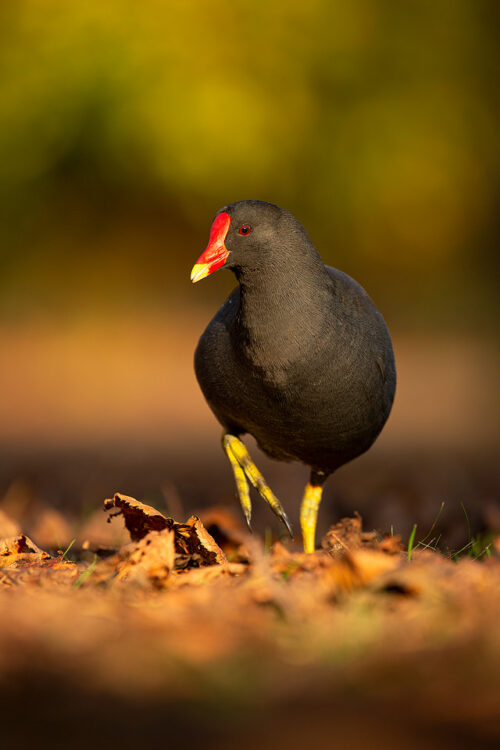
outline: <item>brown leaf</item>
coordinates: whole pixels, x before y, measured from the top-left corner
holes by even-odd
[[[151,531],[161,531],[167,528],[172,528],[174,523],[172,519],[167,518],[153,507],[142,503],[134,498],[116,492],[113,499],[105,499],[104,506],[106,510],[110,510],[114,508],[118,508],[118,513],[113,515],[122,514],[124,518],[126,527],[133,541],[138,541],[144,537]],[[108,520],[113,517],[111,515]]]
[[[382,552],[392,555],[398,555],[405,550],[401,542],[401,538],[399,535],[395,535],[385,534],[382,540],[378,541],[376,548]]]
[[[161,531],[152,531],[137,543],[132,543],[123,548],[117,556],[109,560],[108,566],[117,571],[116,579],[120,581],[127,580],[142,584],[150,583],[159,588],[163,588],[174,566],[175,553],[174,546],[174,532],[168,529]]]
[[[362,528],[362,520],[360,514],[356,513],[353,518],[344,518],[330,528],[324,537],[321,543],[322,548],[327,550],[330,554],[348,551],[360,545]]]
[[[161,531],[167,529],[174,531],[174,542],[176,555],[183,557],[181,567],[198,567],[202,565],[214,565],[227,562],[224,554],[213,538],[207,531],[197,516],[191,516],[185,524],[177,523],[173,519],[167,518],[151,506],[146,505],[128,496],[116,493],[112,500],[105,500],[104,506],[108,510],[115,508],[124,516],[126,526],[129,531],[133,541],[139,541],[152,531]]]
[[[346,552],[327,569],[327,575],[330,581],[334,581],[337,587],[344,591],[365,587],[381,576],[396,569],[400,564],[400,559],[374,550],[357,549],[353,552]]]
[[[0,541],[0,567],[10,567],[18,565],[36,565],[52,559],[50,554],[40,549],[30,538],[23,534],[17,535],[19,536],[4,539]]]
[[[382,537],[375,531],[362,531],[362,517],[356,512],[354,517],[343,518],[336,524],[331,527],[322,540],[321,547],[335,557],[360,548],[374,550],[393,555],[398,554],[403,550],[400,537],[386,534]]]
[[[240,563],[228,563],[220,566],[205,566],[201,568],[194,568],[182,573],[178,572],[172,579],[173,585],[177,588],[188,585],[193,585],[197,586],[206,584],[222,576],[240,576],[245,575],[248,571],[248,566]]]
[[[62,556],[54,557],[40,548],[26,535],[21,535],[0,541],[0,568],[4,569],[3,574],[0,578],[0,588],[30,584],[55,586],[70,585],[78,574],[78,566],[71,562],[62,559]]]
[[[191,554],[198,554],[202,559],[204,565],[210,565],[221,564],[227,562],[225,555],[213,538],[207,531],[198,516],[192,515],[188,520],[185,525],[175,524],[173,529],[176,533],[176,543],[179,536],[182,538],[182,544],[187,546],[186,551]],[[192,530],[186,535],[186,527]]]

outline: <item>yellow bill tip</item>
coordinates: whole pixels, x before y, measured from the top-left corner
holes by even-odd
[[[209,275],[210,271],[209,264],[206,263],[202,264],[195,264],[191,272],[191,276],[190,276],[192,283],[195,283]]]

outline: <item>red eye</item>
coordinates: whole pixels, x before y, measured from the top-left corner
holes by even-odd
[[[245,224],[241,226],[240,225],[239,232],[242,235],[246,235],[250,233],[251,232],[251,228],[249,225]]]

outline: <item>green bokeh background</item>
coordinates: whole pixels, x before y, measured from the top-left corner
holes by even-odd
[[[356,276],[370,291],[391,321],[403,328],[417,326],[492,329],[498,310],[498,196],[499,192],[497,3],[480,0],[419,1],[311,0],[176,2],[116,0],[69,3],[63,0],[19,0],[0,7],[0,191],[1,313],[7,317],[80,314],[109,306],[126,297],[130,307],[213,304],[233,283],[228,274],[219,274],[202,293],[192,294],[188,279],[190,267],[205,245],[212,216],[222,204],[245,198],[265,199],[286,206],[304,223],[325,260]]]
[[[393,412],[375,448],[334,476],[326,489],[319,529],[358,508],[367,524],[408,534],[415,522],[428,529],[445,499],[443,522],[458,545],[465,534],[462,501],[475,531],[500,523],[489,506],[498,500],[499,393],[500,359],[496,345],[499,311],[498,0],[196,0],[106,0],[19,0],[0,3],[0,393],[0,495],[9,508],[49,506],[96,508],[116,490],[134,495],[181,518],[211,503],[235,506],[232,474],[220,450],[220,428],[204,401],[193,374],[192,357],[199,335],[236,281],[230,272],[218,273],[193,287],[189,270],[205,247],[214,213],[229,202],[253,197],[284,205],[302,221],[325,261],[351,274],[368,290],[386,319],[394,341],[398,371],[398,387]],[[296,526],[307,469],[266,460],[250,440],[249,449]],[[262,536],[270,517],[256,502],[254,529]]]

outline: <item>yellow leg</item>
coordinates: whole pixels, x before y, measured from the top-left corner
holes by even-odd
[[[248,483],[244,471],[243,471],[231,449],[230,442],[225,439],[229,436],[225,435],[223,438],[223,448],[227,455],[232,467],[233,473],[235,479],[238,496],[249,528],[251,528],[251,515],[252,511]]]
[[[306,486],[300,509],[300,520],[303,539],[304,551],[307,553],[313,553],[315,549],[315,533],[318,510],[322,496],[322,486],[313,485],[309,482]]]
[[[248,494],[248,486],[244,480],[247,495],[241,492],[242,474],[249,480],[269,506],[286,527],[291,537],[293,536],[290,524],[282,505],[272,492],[262,475],[253,462],[244,444],[237,437],[224,433],[222,443],[225,451],[231,463],[236,482],[238,492],[245,515],[247,515],[246,507],[250,508],[250,502]],[[239,466],[237,471],[235,465]]]

